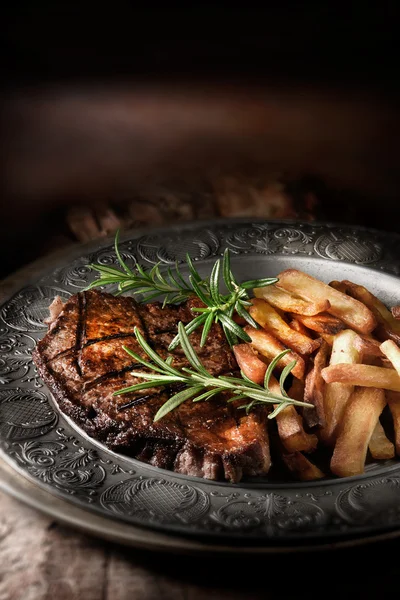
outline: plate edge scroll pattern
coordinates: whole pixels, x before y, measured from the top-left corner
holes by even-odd
[[[313,488],[316,497],[299,499],[298,491],[305,492],[312,488],[302,487],[287,493],[279,492],[246,494],[242,493],[229,498],[205,490],[207,482],[187,481],[167,476],[150,475],[146,466],[129,469],[123,458],[110,460],[106,450],[98,452],[85,444],[79,433],[60,416],[63,428],[56,429],[57,419],[44,424],[39,430],[19,439],[8,436],[4,429],[0,431],[0,446],[3,452],[34,479],[58,490],[62,495],[98,505],[104,514],[113,512],[143,523],[176,524],[181,530],[200,531],[202,527],[230,532],[259,530],[268,536],[283,538],[288,534],[302,535],[304,529],[328,535],[337,525],[347,532],[365,523],[359,517],[363,505],[359,495],[366,497],[362,485],[367,485],[371,478],[320,497]],[[227,246],[236,254],[297,254],[370,266],[391,273],[400,273],[400,237],[346,226],[324,225],[316,223],[292,224],[285,222],[253,223],[226,223],[207,226],[204,230],[200,225],[185,229],[180,241],[180,254],[186,248],[194,258],[202,260],[220,254]],[[32,389],[35,378],[27,378],[23,355],[30,353],[32,344],[43,332],[36,322],[43,303],[52,289],[67,296],[75,292],[80,284],[89,281],[88,256],[73,261],[73,269],[57,270],[58,279],[52,274],[42,277],[40,285],[23,288],[0,309],[0,343],[10,336],[21,352],[21,364],[13,364],[1,389],[0,402],[18,391],[40,398],[48,393],[45,387],[40,392]],[[148,265],[160,258],[166,265],[177,258],[173,253],[175,233],[168,245],[146,250],[144,242],[149,236],[123,241],[124,256],[133,261],[138,260]],[[27,293],[38,299],[38,308],[31,318],[22,311]],[[103,261],[113,260],[114,247],[105,245],[90,255],[90,259],[97,256]],[[397,493],[396,477],[382,476],[380,485],[391,487]],[[153,509],[143,510],[143,499],[153,495]],[[112,502],[120,492],[125,497],[117,510]],[[129,478],[121,481],[121,473]],[[167,509],[174,514],[169,519]],[[397,514],[389,517],[395,521]]]

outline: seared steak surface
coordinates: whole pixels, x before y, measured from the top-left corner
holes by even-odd
[[[213,479],[226,479],[235,483],[244,476],[265,475],[270,467],[270,457],[265,410],[254,411],[248,417],[220,395],[208,402],[193,403],[189,400],[154,424],[154,416],[160,407],[175,390],[155,388],[113,397],[114,391],[144,381],[134,376],[135,369],[144,369],[123,350],[124,345],[147,359],[133,334],[134,326],[138,327],[151,346],[163,357],[169,356],[168,346],[177,332],[177,322],[189,323],[195,315],[190,309],[200,303],[195,298],[179,306],[166,305],[163,309],[160,303],[138,305],[132,297],[118,297],[92,290],[72,296],[53,320],[46,335],[38,344],[33,354],[33,358],[43,379],[52,392],[62,411],[68,415],[91,436],[101,441],[112,450],[123,452],[156,466],[174,470],[181,473]],[[214,375],[230,373],[238,367],[219,325],[214,325],[204,348],[200,348],[201,329],[191,334],[190,340],[206,368]],[[173,365],[179,367],[187,365],[187,359],[178,347],[173,353]]]

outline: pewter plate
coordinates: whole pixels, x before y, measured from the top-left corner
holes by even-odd
[[[111,452],[87,436],[58,410],[49,391],[38,376],[31,359],[32,348],[47,330],[42,321],[48,314],[48,306],[55,294],[67,298],[87,285],[95,277],[88,267],[89,262],[115,263],[112,240],[106,239],[93,245],[80,247],[13,295],[0,309],[0,453],[10,466],[47,491],[95,515],[166,533],[204,539],[217,544],[235,544],[243,547],[256,544],[263,546],[317,544],[324,540],[338,541],[400,528],[400,461],[371,464],[364,476],[307,483],[271,482],[256,479],[238,484],[218,483],[172,473]],[[388,305],[400,303],[400,235],[332,224],[227,220],[155,230],[142,235],[137,232],[123,235],[121,247],[125,260],[133,266],[136,260],[145,267],[161,260],[165,265],[183,260],[187,251],[196,261],[200,272],[206,274],[227,246],[231,249],[233,268],[239,279],[271,276],[288,267],[300,268],[325,281],[345,278],[366,285]]]

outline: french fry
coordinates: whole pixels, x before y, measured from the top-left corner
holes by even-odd
[[[304,335],[309,337],[310,335],[310,331],[295,317],[294,317],[290,320],[289,324],[291,328],[300,333]]]
[[[396,343],[391,340],[387,340],[380,345],[380,349],[382,352],[389,360],[399,375],[400,375],[400,348],[396,344]]]
[[[304,481],[309,481],[321,479],[325,477],[325,475],[322,471],[300,452],[296,452],[290,453],[282,452],[281,457],[288,470],[294,475],[297,480]]]
[[[290,388],[288,394],[290,397],[296,400],[303,401],[304,399],[305,385],[304,381],[296,378],[293,378],[293,380]]]
[[[288,451],[302,451],[311,452],[316,448],[318,441],[316,436],[305,432],[301,417],[297,412],[294,406],[291,404],[277,414],[276,419],[279,435],[283,444]],[[263,383],[267,365],[260,360],[251,346],[247,344],[240,344],[233,347],[234,354],[240,368],[247,377],[256,383],[261,384]],[[273,375],[271,376],[269,385],[271,390],[277,394],[281,394],[280,385]],[[274,404],[274,409],[278,406]]]
[[[296,352],[305,355],[310,354],[319,346],[319,342],[308,337],[292,329],[281,317],[265,300],[254,298],[252,301],[252,306],[248,308],[251,315],[255,321],[287,346]]]
[[[324,340],[314,358],[313,365],[306,378],[305,382],[304,397],[304,401],[313,404],[314,408],[305,407],[303,411],[303,417],[308,426],[311,427],[318,425],[324,427],[326,423],[324,401],[324,393],[325,383],[322,377],[321,372],[328,362],[330,350],[329,346]]]
[[[334,338],[336,336],[334,336],[330,334],[320,334],[320,337],[331,347],[333,346]]]
[[[325,425],[320,434],[325,443],[329,445],[333,445],[337,435],[337,430],[343,415],[345,407],[350,397],[354,390],[353,384],[332,382],[328,381],[324,393],[324,409]],[[330,362],[331,367],[323,367],[320,373],[322,378],[326,381],[324,374],[328,368],[332,368],[339,363],[347,363],[352,366],[360,360],[360,354],[354,344],[357,334],[351,330],[345,330],[334,337]]]
[[[340,319],[329,314],[325,313],[323,313],[313,316],[309,316],[297,315],[297,320],[309,329],[318,333],[321,334],[335,335],[341,331],[347,329],[347,325]]]
[[[329,283],[329,286],[332,287],[338,291],[343,292],[341,293],[347,294],[348,288],[343,281],[338,281],[334,280]]]
[[[328,300],[331,305],[327,312],[339,318],[350,327],[362,333],[369,333],[376,327],[377,323],[373,313],[362,303],[339,291],[319,280],[301,271],[293,269],[289,269],[278,274],[279,282],[279,286],[286,290],[312,302],[317,302],[323,300]]]
[[[364,473],[368,446],[380,416],[386,403],[385,394],[382,389],[372,388],[359,388],[354,391],[346,408],[341,427],[335,446],[330,465],[332,472],[341,477],[353,476]]]
[[[322,376],[327,383],[341,383],[355,386],[374,387],[379,387],[388,390],[400,392],[400,377],[396,370],[371,365],[359,364],[338,364],[331,365],[322,370]]]
[[[270,361],[274,359],[276,355],[289,348],[278,340],[271,334],[262,329],[256,329],[250,326],[246,326],[244,329],[251,339],[251,344],[256,351],[261,355]],[[291,362],[296,360],[296,364],[292,370],[292,374],[299,379],[303,379],[305,372],[305,361],[298,353],[291,351],[281,359],[277,365],[276,369],[281,370]]]
[[[254,291],[256,298],[260,298],[266,300],[270,305],[283,311],[297,314],[313,316],[325,311],[331,306],[328,300],[321,300],[317,302],[308,302],[274,285],[270,285],[262,288],[256,288]]]
[[[400,456],[400,392],[386,391],[386,397],[393,421],[394,433],[394,440],[396,452],[397,455]]]
[[[369,442],[369,450],[373,458],[377,460],[392,459],[395,455],[395,449],[393,444],[387,437],[384,429],[380,421],[378,420]]]
[[[371,310],[375,317],[378,325],[376,332],[376,335],[384,340],[388,338],[400,344],[400,324],[384,304],[365,287],[354,283],[345,279],[342,283],[347,286],[347,293],[353,298],[361,302]]]
[[[370,337],[358,335],[354,342],[356,347],[362,356],[362,361],[366,357],[376,357],[380,358],[383,356],[382,352],[380,348],[380,342]]]
[[[262,385],[264,381],[265,374],[268,367],[266,363],[259,359],[255,351],[250,344],[244,343],[233,346],[233,351],[239,367],[244,374],[255,383]]]
[[[279,437],[286,451],[291,452],[299,451],[312,452],[316,447],[318,443],[318,439],[316,435],[305,432],[301,416],[297,412],[294,406],[291,404],[277,414],[276,419]],[[277,394],[281,393],[279,384],[275,378],[271,376],[270,383],[270,389]],[[274,409],[278,406],[274,404]]]
[[[391,312],[394,319],[399,320],[400,320],[400,305],[399,305],[391,308]]]

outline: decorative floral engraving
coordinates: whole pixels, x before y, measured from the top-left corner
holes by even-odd
[[[57,415],[51,407],[46,396],[40,392],[27,390],[17,390],[0,390],[0,436],[5,439],[14,441],[18,440],[29,439],[44,435],[55,427],[58,419]]]
[[[92,271],[88,265],[88,259],[81,259],[71,264],[61,268],[56,269],[54,273],[54,282],[58,284],[79,288],[78,290],[88,285]]]
[[[24,334],[12,332],[6,332],[0,338],[0,384],[7,385],[14,381],[20,380],[21,382],[34,380],[36,377],[25,379],[32,366],[31,353],[36,344],[36,340],[31,336]]]
[[[190,523],[198,521],[209,509],[209,497],[201,489],[186,484],[182,485],[168,480],[152,478],[148,479],[137,478],[139,479],[130,479],[113,486],[103,493],[100,500],[103,507],[112,512],[122,515],[134,516],[142,520],[169,523]]]
[[[382,246],[372,239],[363,239],[358,236],[356,231],[350,233],[334,232],[332,231],[328,234],[321,235],[315,242],[314,247],[316,253],[323,258],[335,260],[341,260],[358,264],[370,264],[375,262],[381,258],[383,251]]]
[[[1,316],[4,322],[12,328],[20,331],[33,332],[45,330],[47,326],[43,322],[49,315],[49,305],[56,295],[60,295],[65,301],[71,294],[63,289],[45,286],[31,287],[24,288],[5,304],[1,312]]]
[[[270,535],[278,535],[283,532],[306,530],[320,526],[326,521],[327,517],[323,510],[314,503],[292,499],[274,493],[271,493],[253,498],[249,495],[249,501],[239,500],[230,502],[211,515],[212,518],[225,527],[236,529],[245,530],[256,528],[261,529]]]
[[[78,494],[82,498],[91,501],[91,497],[96,493],[96,489],[102,484],[106,477],[106,470],[96,462],[98,457],[95,450],[87,450],[82,447],[76,451],[63,453],[67,446],[59,441],[33,441],[22,444],[13,444],[14,453],[19,464],[25,468],[32,476],[65,492],[72,495]],[[14,451],[17,446],[20,450],[19,454]]]
[[[278,252],[296,254],[301,253],[308,254],[311,249],[309,246],[312,241],[313,237],[304,231],[293,227],[274,228],[269,225],[254,225],[250,228],[247,228],[237,231],[228,238],[227,242],[229,247],[234,251],[239,253],[252,251],[264,254],[274,254]]]
[[[400,478],[396,477],[388,477],[386,478],[369,480],[346,489],[337,497],[337,511],[348,523],[353,525],[362,524],[389,524],[400,519]]]
[[[188,252],[193,259],[204,259],[216,254],[219,248],[220,241],[217,235],[210,229],[201,230],[201,235],[196,235],[197,232],[191,232],[188,234],[152,235],[145,236],[139,239],[137,243],[137,250],[140,257],[146,261],[154,264],[160,261],[167,264],[174,264],[176,261],[183,262]]]

